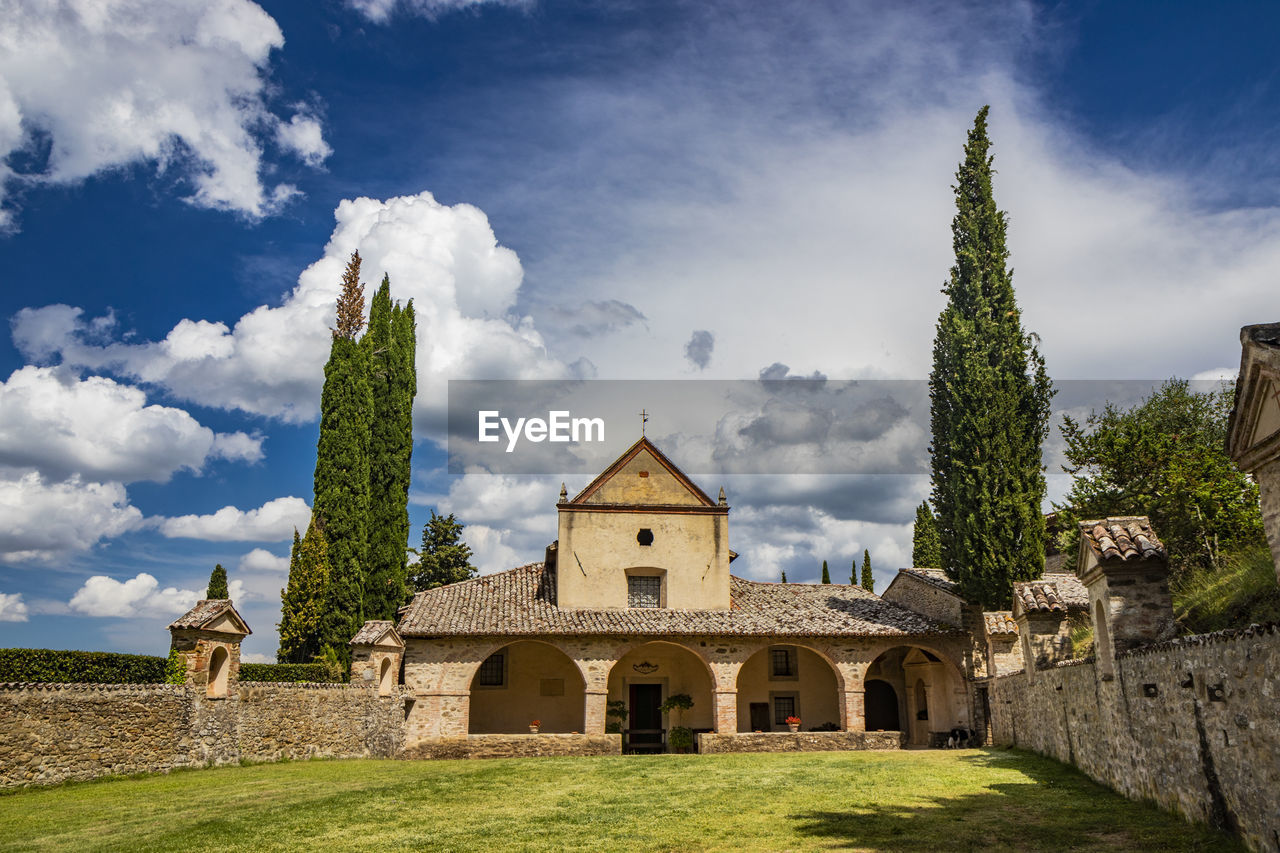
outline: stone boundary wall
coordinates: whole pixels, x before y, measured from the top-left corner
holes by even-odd
[[[991,705],[995,743],[1030,749],[1073,765],[1130,798],[1154,802],[1192,819],[1235,831],[1255,850],[1280,851],[1280,624],[1170,640],[1117,656],[1113,681],[1105,678],[1092,661],[1076,661],[1036,671],[1032,681],[1025,672],[994,679]]]
[[[703,754],[732,753],[764,753],[901,749],[905,741],[905,734],[900,732],[796,732],[712,733],[698,733],[698,751]]]
[[[621,755],[621,734],[592,735],[580,734],[541,734],[482,734],[418,744],[399,754],[404,759],[470,759],[559,756]]]
[[[0,788],[48,784],[113,775],[235,763],[241,760],[268,761],[287,758],[393,756],[402,748],[404,739],[404,695],[379,697],[376,688],[350,685],[242,682],[224,699],[208,699],[203,688],[171,685],[121,685],[0,683]]]

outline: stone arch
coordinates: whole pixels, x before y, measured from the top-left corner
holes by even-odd
[[[899,730],[905,732],[910,745],[927,746],[943,741],[952,728],[970,728],[970,713],[967,680],[951,656],[908,638],[902,642],[881,646],[864,671],[864,690],[869,690],[868,685],[878,681],[889,685],[897,696]],[[868,719],[868,729],[873,727]]]
[[[577,662],[558,645],[540,639],[514,638],[504,643],[496,642],[481,649],[487,652],[465,668],[471,674],[467,686],[469,693],[467,729],[470,734],[503,733],[527,733],[531,724],[537,719],[541,732],[580,732],[584,731],[586,682]],[[486,665],[496,655],[502,655],[500,661]],[[495,668],[500,671],[500,679],[492,679]]]
[[[900,731],[900,708],[899,698],[892,685],[888,681],[878,678],[865,680],[865,727],[867,731]]]
[[[714,671],[705,657],[696,650],[682,642],[655,638],[643,638],[618,648],[607,675],[607,702],[624,702],[627,714],[619,721],[624,737],[624,747],[630,750],[660,750],[671,727],[682,726],[696,733],[714,729],[716,681]],[[689,710],[664,713],[655,710],[656,706],[674,694],[688,694],[694,703]]]
[[[788,641],[759,647],[745,659],[737,672],[737,731],[786,731],[785,717],[793,714],[800,717],[804,729],[825,727],[844,728],[844,675],[828,654],[807,644]]]
[[[215,646],[210,655],[206,691],[207,698],[226,698],[228,691],[230,657],[226,646],[220,644]]]

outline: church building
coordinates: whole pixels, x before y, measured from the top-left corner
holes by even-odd
[[[574,498],[560,488],[557,539],[547,548],[544,561],[418,593],[401,612],[394,641],[404,643],[404,684],[415,695],[408,713],[407,747],[483,734],[620,732],[627,751],[663,750],[674,727],[698,733],[784,732],[796,725],[802,731],[900,731],[906,745],[938,745],[952,729],[977,728],[982,711],[972,684],[973,635],[944,609],[914,606],[912,595],[897,603],[854,586],[756,582],[733,575],[728,505],[722,489],[714,500],[647,439],[642,437]]]

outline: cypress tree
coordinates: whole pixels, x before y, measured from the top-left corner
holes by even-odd
[[[371,302],[368,330],[360,343],[368,370],[373,409],[369,442],[369,469],[368,561],[364,579],[363,615],[365,619],[391,619],[405,598],[409,522],[407,506],[412,448],[412,404],[416,389],[414,322],[411,303],[405,310],[392,304],[389,279],[386,275]]]
[[[786,575],[785,570],[781,572],[781,578],[780,582],[783,583],[787,583],[787,579]]]
[[[831,582],[827,561],[825,559],[822,564],[822,569],[821,584],[830,584]]]
[[[852,562],[851,567],[851,571],[849,583],[851,585],[857,585],[858,581],[858,567],[856,557]]]
[[[323,645],[331,646],[345,660],[349,652],[348,642],[363,622],[364,573],[368,560],[368,526],[370,478],[369,443],[372,400],[365,352],[356,339],[363,325],[363,285],[359,282],[360,256],[354,251],[344,274],[342,291],[337,304],[337,323],[333,336],[321,401],[321,416],[314,484],[313,516],[327,539],[331,574],[321,635]]]
[[[988,107],[981,108],[970,131],[954,189],[957,211],[952,223],[955,263],[943,291],[949,299],[938,320],[930,380],[932,492],[940,543],[941,567],[959,584],[962,596],[989,609],[1007,609],[1011,599],[1011,582],[1040,576],[1044,560],[1044,523],[1040,508],[1045,486],[1040,447],[1047,434],[1051,385],[1034,337],[1023,331],[1007,262],[1006,215],[996,207],[992,192],[992,161],[987,130]]]
[[[309,663],[321,654],[321,628],[326,606],[330,573],[327,542],[313,515],[305,537],[300,540],[295,528],[287,588],[281,591],[282,605],[282,619],[278,625],[280,641],[277,657],[279,663]]]
[[[941,568],[941,550],[936,522],[927,501],[923,501],[916,511],[916,517],[913,529],[913,542],[912,565],[918,567]]]
[[[870,557],[868,549],[864,549],[864,558],[861,573],[861,586],[868,592],[874,592],[874,579]]]
[[[212,572],[207,586],[206,599],[229,599],[227,572],[220,564],[216,564]]]

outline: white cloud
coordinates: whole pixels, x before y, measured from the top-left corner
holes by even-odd
[[[473,9],[486,5],[503,5],[517,7],[531,7],[535,0],[347,0],[348,5],[375,23],[384,23],[396,12],[434,18],[442,14],[463,9]]]
[[[241,653],[241,663],[268,664],[273,664],[277,662],[275,657],[260,653]]]
[[[203,595],[204,590],[196,591],[166,587],[161,589],[156,578],[145,572],[123,582],[101,575],[89,577],[68,603],[72,611],[93,617],[125,617],[137,615],[176,616],[191,608]]]
[[[23,601],[22,593],[12,594],[0,593],[0,622],[28,622],[28,607]]]
[[[290,556],[277,556],[262,548],[255,548],[241,557],[239,563],[240,570],[247,572],[273,572],[278,573],[283,572],[287,573],[290,566]]]
[[[243,511],[233,506],[226,506],[209,515],[189,515],[155,519],[161,533],[168,538],[190,538],[211,541],[281,541],[291,539],[295,528],[303,531],[309,522],[311,510],[303,499],[291,496],[270,500],[260,508]]]
[[[118,483],[83,482],[76,475],[63,482],[48,482],[37,472],[30,471],[16,475],[0,476],[0,559],[15,561],[50,560],[71,552],[88,550],[104,537],[115,537],[142,525],[142,512],[129,504],[124,487]]]
[[[18,175],[6,170],[4,188],[21,183],[74,184],[101,172],[138,163],[154,164],[159,172],[177,172],[195,187],[188,201],[200,207],[234,211],[255,218],[268,214],[297,192],[291,185],[263,186],[264,152],[257,134],[263,132],[313,166],[329,153],[312,118],[295,116],[287,125],[267,106],[270,53],[285,44],[279,25],[259,6],[246,0],[56,0],[37,3],[3,0],[0,13],[6,24],[0,31],[0,158],[49,140],[48,163]]]
[[[498,243],[484,212],[465,203],[446,207],[427,192],[382,201],[366,198],[343,201],[336,210],[337,225],[321,258],[301,273],[297,287],[279,308],[262,306],[240,318],[233,328],[205,321],[181,320],[162,341],[137,344],[102,341],[113,326],[110,317],[85,321],[82,310],[61,304],[19,311],[12,322],[14,342],[28,358],[42,360],[60,356],[66,364],[115,371],[143,382],[160,385],[177,398],[300,422],[315,418],[342,273],[352,251],[360,249],[364,279],[373,283],[389,272],[394,297],[415,302],[419,344],[417,358],[419,392],[414,411],[417,432],[442,434],[448,378],[556,378],[575,374],[575,368],[547,356],[544,340],[529,319],[514,312],[523,272],[516,254]]]
[[[75,474],[88,478],[124,481],[148,480],[165,482],[178,470],[198,472],[210,458],[254,462],[262,459],[261,438],[242,433],[216,434],[181,409],[147,404],[143,391],[103,377],[79,378],[69,369],[27,366],[15,371],[0,386],[0,464],[34,468],[56,480]]]

